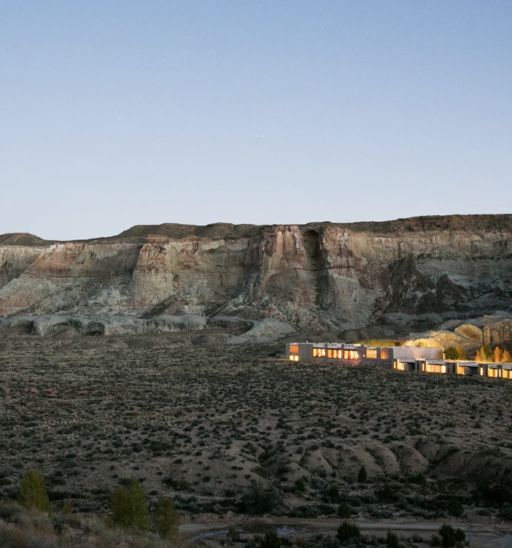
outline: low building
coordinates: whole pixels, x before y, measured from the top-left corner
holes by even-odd
[[[418,371],[423,373],[442,374],[448,374],[453,373],[453,365],[442,360],[430,360],[418,360]]]
[[[414,362],[418,359],[433,359],[441,357],[442,351],[438,348],[427,348],[408,346],[380,347],[357,344],[321,342],[316,343],[306,342],[292,342],[287,344],[287,356],[289,360],[294,362],[303,361],[310,361],[316,363],[328,363],[333,362],[356,365],[378,365],[392,367],[395,360],[408,361]]]
[[[415,360],[407,360],[395,359],[393,362],[393,369],[397,371],[408,372],[413,372],[417,371],[417,361]]]
[[[502,364],[502,378],[510,380],[512,380],[512,364],[508,363],[504,364]]]
[[[406,361],[426,359],[431,360],[441,359],[443,354],[442,348],[438,347],[402,346],[396,346],[389,349],[392,353],[393,359],[406,360]]]
[[[512,363],[494,363],[463,360],[442,360],[442,349],[434,347],[396,346],[390,347],[384,346],[380,347],[357,344],[318,342],[293,342],[287,344],[287,357],[289,361],[323,364],[336,363],[344,365],[375,365],[392,368],[396,371],[407,372],[418,372],[430,374],[467,376],[478,376],[512,380]]]
[[[487,377],[492,378],[502,378],[502,364],[496,363],[488,363],[487,366]]]
[[[460,360],[447,360],[446,363],[452,367],[455,374],[465,376],[479,375],[479,365],[476,361]]]

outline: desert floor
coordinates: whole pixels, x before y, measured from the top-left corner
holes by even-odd
[[[161,495],[171,496],[187,524],[204,523],[213,530],[215,517],[229,521],[240,515],[281,516],[285,519],[429,520],[440,521],[462,520],[507,526],[512,518],[512,382],[494,380],[395,373],[379,369],[291,364],[282,359],[285,343],[253,346],[230,345],[223,330],[124,337],[84,337],[62,338],[15,337],[0,339],[0,499],[14,497],[21,473],[31,467],[44,474],[51,498],[57,509],[67,501],[79,512],[107,512],[113,488],[134,478],[141,482],[150,501]]]

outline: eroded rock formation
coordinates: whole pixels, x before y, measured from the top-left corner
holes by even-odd
[[[363,329],[373,325],[405,326],[409,329],[423,322],[427,327],[454,318],[463,318],[511,308],[512,284],[512,215],[425,217],[375,223],[286,225],[261,226],[216,224],[203,227],[181,225],[137,226],[114,237],[87,241],[47,242],[26,234],[0,236],[0,315],[6,317],[15,315],[72,314],[104,316],[126,314],[148,319],[163,315],[172,316],[187,314],[210,318],[236,316],[248,319],[274,318],[301,328],[328,328],[340,331]]]

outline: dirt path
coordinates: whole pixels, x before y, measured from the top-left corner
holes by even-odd
[[[267,528],[271,527],[277,530],[279,534],[290,538],[305,537],[320,534],[334,535],[342,520],[330,518],[318,518],[308,519],[280,517],[264,518],[253,518],[234,517],[221,519],[206,519],[181,524],[180,531],[185,537],[191,540],[207,540],[214,541],[223,539],[229,528],[236,528],[242,535],[260,533]],[[512,548],[512,523],[505,523],[450,521],[450,525],[460,528],[464,531],[472,547],[491,548]],[[408,536],[417,535],[427,540],[443,526],[444,521],[382,520],[362,520],[354,520],[363,532],[371,535],[382,536],[388,531],[396,532],[400,536]]]

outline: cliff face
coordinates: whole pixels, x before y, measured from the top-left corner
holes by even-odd
[[[88,314],[134,314],[148,318],[164,314],[200,314],[206,316],[239,316],[253,319],[271,317],[289,322],[299,327],[321,326],[344,330],[388,322],[407,321],[430,314],[445,319],[512,308],[512,215],[429,217],[377,223],[286,225],[260,226],[215,224],[205,227],[177,225],[139,226],[112,238],[73,242],[45,242],[29,235],[0,235],[0,315],[73,313]]]

